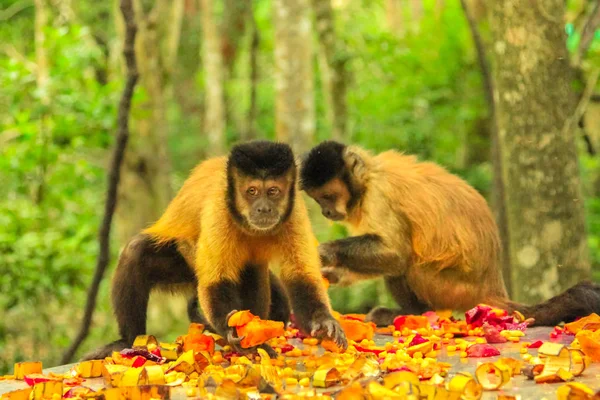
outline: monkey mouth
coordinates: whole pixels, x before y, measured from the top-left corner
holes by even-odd
[[[278,224],[279,220],[278,218],[262,218],[258,219],[250,219],[250,221],[249,221],[251,225],[254,229],[263,231],[272,229],[273,228]]]
[[[346,217],[346,215],[345,214],[337,213],[323,213],[323,214],[326,218],[331,220],[334,221],[341,221],[345,219]]]

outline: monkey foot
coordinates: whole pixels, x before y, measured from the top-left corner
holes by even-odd
[[[401,314],[401,311],[384,307],[375,307],[367,314],[365,318],[365,322],[372,322],[379,326],[388,326],[393,324],[395,317]]]
[[[345,334],[339,323],[331,316],[328,316],[315,320],[310,323],[310,330],[311,336],[318,338],[322,338],[326,337],[334,341],[340,348],[346,349],[348,345],[347,339]]]

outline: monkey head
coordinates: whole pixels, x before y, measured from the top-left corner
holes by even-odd
[[[303,160],[300,175],[302,189],[320,205],[323,214],[326,218],[336,221],[346,220],[348,214],[359,201],[364,191],[366,174],[365,161],[359,150],[334,141],[325,141],[312,149]]]
[[[295,194],[296,174],[296,166],[294,156],[290,147],[286,144],[263,141],[253,141],[234,146],[229,156],[227,166],[227,202],[230,213],[235,221],[245,229],[255,233],[268,233],[273,232],[284,222],[288,219],[293,208]]]

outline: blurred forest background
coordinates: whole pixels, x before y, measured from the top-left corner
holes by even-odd
[[[124,163],[113,232],[110,279],[119,249],[131,235],[158,217],[194,165],[209,155],[224,153],[233,142],[253,138],[288,140],[299,153],[330,137],[376,150],[396,149],[438,162],[467,180],[489,199],[499,220],[507,256],[502,265],[514,299],[533,302],[545,298],[588,276],[600,280],[600,126],[600,6],[597,0],[509,0],[492,2],[470,0],[134,0],[138,30],[136,49],[140,78],[132,103],[131,136]],[[98,252],[97,236],[106,190],[106,173],[116,130],[117,103],[124,83],[122,48],[124,27],[117,1],[49,0],[0,0],[0,374],[8,372],[14,361],[42,359],[47,366],[56,364],[76,333]],[[151,298],[148,331],[167,341],[188,327],[184,299]],[[348,289],[330,289],[334,307],[341,312],[364,312],[373,305],[390,303],[381,282],[373,281]],[[118,337],[109,301],[109,279],[103,281],[91,333],[82,352]],[[309,200],[315,231],[321,241],[345,236],[342,227],[328,223]]]

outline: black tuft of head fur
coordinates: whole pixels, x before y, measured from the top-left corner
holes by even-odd
[[[321,143],[312,149],[310,151],[303,161],[300,176],[301,186],[303,190],[317,188],[325,184],[334,178],[341,175],[346,168],[343,156],[346,145],[333,141],[326,141]]]
[[[289,145],[280,143],[259,140],[245,143],[234,146],[230,153],[228,161],[228,169],[234,167],[240,174],[264,179],[268,177],[278,177],[283,175],[288,171],[295,166],[295,162],[293,153]]]

